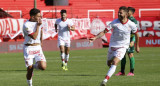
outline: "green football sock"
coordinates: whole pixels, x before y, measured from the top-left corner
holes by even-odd
[[[124,57],[121,61],[121,72],[124,73],[125,71],[126,60],[126,56],[124,56]]]
[[[134,57],[131,57],[130,60],[130,72],[134,73],[132,72],[134,72],[135,61]]]

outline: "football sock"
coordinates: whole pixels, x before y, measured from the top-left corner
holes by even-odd
[[[134,72],[135,61],[134,57],[131,57],[130,60],[130,72],[134,73],[132,72]]]
[[[69,61],[69,54],[67,55],[65,55],[65,62],[67,66],[67,62]]]
[[[106,83],[109,79],[114,73],[116,69],[116,65],[111,65],[110,69],[109,69],[107,74],[104,80]]]
[[[28,80],[27,79],[28,86],[32,86],[32,79]]]
[[[124,73],[125,71],[126,59],[126,54],[123,59],[121,61],[121,72]]]
[[[61,53],[61,58],[63,65],[65,63],[64,59],[65,57],[65,53]]]

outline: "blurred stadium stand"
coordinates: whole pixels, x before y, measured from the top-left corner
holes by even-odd
[[[137,12],[135,13],[135,17],[137,17],[139,16],[138,11],[139,9],[150,8],[160,8],[160,4],[159,6],[160,0],[37,0],[37,8],[41,10],[56,10],[67,9],[68,11],[68,17],[73,18],[87,18],[88,16],[87,12],[89,11],[87,10],[108,9],[115,9],[115,16],[117,13],[117,11],[120,6],[132,6],[136,8]],[[18,12],[10,12],[9,14],[13,15],[14,18],[21,18],[19,17],[25,18],[29,18],[29,14],[28,13],[30,9],[34,7],[34,1],[32,0],[0,0],[1,1],[0,6],[5,10],[9,11],[10,10],[14,10]],[[90,17],[98,17],[96,16],[103,17],[111,17],[112,15],[111,13],[105,12],[101,13],[97,12],[92,12],[90,15]],[[59,13],[53,12],[48,12],[42,17],[47,18],[56,18],[60,16]],[[142,14],[142,16],[160,16],[160,12],[158,11],[152,11],[152,13],[145,11]],[[22,11],[22,14],[19,13],[18,10]]]

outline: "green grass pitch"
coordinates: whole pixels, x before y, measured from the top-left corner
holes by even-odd
[[[33,80],[33,86],[99,86],[101,82],[104,78],[109,68],[107,67],[106,62],[106,57],[108,49],[109,48],[101,48],[103,49],[83,50],[75,50],[70,52],[70,59],[68,65],[69,70],[64,72],[61,68],[61,63],[59,55],[60,55],[59,51],[54,51],[44,52],[45,56],[47,60],[47,69],[44,71],[36,70],[34,71]],[[139,54],[135,53],[135,61],[136,59],[135,66],[135,75],[134,77],[122,76],[115,76],[113,75],[110,79],[107,84],[107,86],[160,86],[160,48],[141,48],[141,52]],[[26,80],[25,75],[26,77],[26,70],[24,62],[23,54],[21,53],[3,53],[5,54],[0,54],[0,86],[27,86]],[[126,75],[129,71],[129,61],[127,57],[126,71]],[[120,69],[120,62],[118,66],[115,73],[117,73]]]

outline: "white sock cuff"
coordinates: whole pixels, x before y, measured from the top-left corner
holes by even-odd
[[[111,65],[112,68],[116,68],[118,66],[115,65]]]

